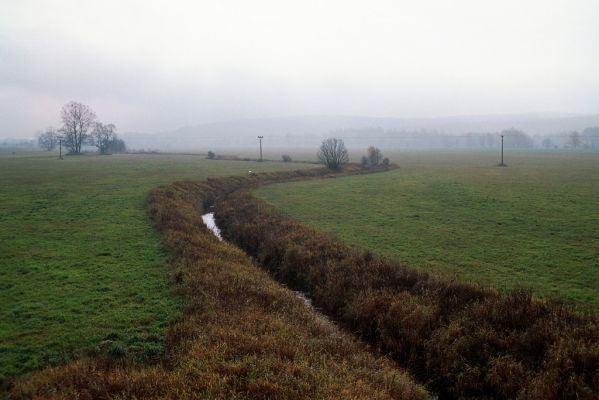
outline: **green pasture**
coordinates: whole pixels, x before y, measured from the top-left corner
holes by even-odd
[[[446,152],[406,151],[384,154],[400,165],[400,169],[385,173],[324,180],[277,184],[259,188],[256,194],[297,220],[332,234],[354,245],[370,249],[381,255],[440,275],[504,289],[531,288],[537,295],[556,298],[595,310],[599,309],[599,153],[506,152],[507,168],[497,167],[497,154],[489,152]]]
[[[299,168],[296,164],[219,161],[209,161],[200,156],[156,155],[70,156],[61,161],[56,154],[18,154],[2,153],[0,160],[0,380],[50,364],[59,363],[90,350],[107,345],[112,353],[127,353],[142,360],[162,352],[164,330],[177,315],[181,300],[169,288],[167,258],[158,235],[153,229],[144,206],[144,198],[150,190],[160,185],[183,179],[201,180],[210,177],[238,174],[247,174],[248,170],[265,171]]]

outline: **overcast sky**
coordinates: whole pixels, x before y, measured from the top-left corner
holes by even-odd
[[[549,111],[579,113],[599,113],[599,0],[549,0],[355,1],[263,0],[241,1],[139,1],[1,0],[0,5],[0,136],[29,137],[47,125],[59,126],[59,108],[71,99],[91,105],[101,121],[115,123],[120,131],[162,131],[200,123],[232,119],[317,114],[419,117]]]

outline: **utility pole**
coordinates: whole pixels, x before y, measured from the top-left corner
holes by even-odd
[[[60,137],[59,140],[59,159],[62,160],[62,137]]]
[[[499,166],[504,167],[508,166],[505,164],[504,163],[504,135],[501,135],[501,162]]]
[[[263,136],[258,136],[260,143],[260,160],[258,161],[262,162],[263,161],[262,156],[262,142]]]

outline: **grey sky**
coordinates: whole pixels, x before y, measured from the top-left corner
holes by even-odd
[[[0,136],[29,137],[46,125],[59,125],[59,109],[71,99],[89,104],[103,121],[116,123],[120,131],[160,131],[199,123],[240,118],[316,114],[346,114],[405,117],[485,114],[548,111],[583,113],[599,113],[599,23],[599,0],[568,0],[338,1],[282,1],[272,0],[238,1],[59,1],[3,0],[0,4]]]

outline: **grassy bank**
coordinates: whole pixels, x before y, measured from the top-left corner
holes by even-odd
[[[197,156],[124,155],[67,157],[60,162],[55,155],[34,154],[16,155],[5,153],[0,155],[0,292],[0,380],[50,364],[62,363],[85,350],[93,350],[101,341],[110,340],[116,352],[124,351],[138,358],[155,358],[162,352],[165,329],[178,314],[182,300],[169,289],[165,255],[158,233],[153,230],[143,201],[149,191],[159,185],[182,179],[197,179],[236,174],[247,175],[247,170],[262,171],[298,168],[288,164],[209,161]]]
[[[290,291],[277,284],[237,247],[220,241],[209,232],[200,219],[201,205],[209,203],[218,195],[261,178],[237,178],[233,177],[198,183],[178,183],[155,190],[148,198],[149,213],[168,250],[176,290],[187,301],[180,317],[167,331],[165,353],[158,364],[150,365],[132,364],[129,359],[113,353],[103,354],[39,372],[17,382],[11,393],[14,398],[83,398],[210,399],[396,399],[417,400],[427,398],[427,393],[385,358],[377,356],[330,323],[320,318]],[[304,171],[292,176],[303,176]]]
[[[566,299],[586,305],[597,311],[599,304],[599,212],[597,206],[599,195],[599,153],[517,153],[506,156],[507,168],[496,168],[496,153],[450,152],[440,153],[415,151],[390,154],[391,159],[401,164],[401,169],[385,174],[350,177],[334,180],[275,184],[259,188],[256,192],[259,197],[275,205],[292,218],[334,235],[350,244],[369,249],[379,255],[449,277],[456,276],[465,281],[492,285],[502,289],[530,288],[538,295]]]
[[[244,249],[277,279],[291,286],[307,292],[316,304],[330,316],[350,328],[374,345],[379,346],[446,398],[501,399],[594,399],[599,388],[599,323],[594,315],[581,313],[550,301],[539,301],[526,292],[503,293],[466,284],[433,277],[426,273],[376,256],[368,251],[352,248],[334,238],[284,217],[274,208],[252,196],[248,190],[252,187],[246,183],[246,189],[237,191],[217,201],[216,218],[224,236]],[[374,178],[379,175],[367,175],[359,178]]]

